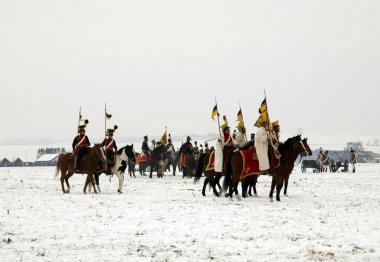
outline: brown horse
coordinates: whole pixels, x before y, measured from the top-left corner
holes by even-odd
[[[281,158],[280,166],[274,170],[275,175],[272,180],[272,186],[270,196],[271,198],[273,195],[273,191],[275,185],[276,187],[276,198],[279,202],[280,200],[279,194],[283,185],[285,175],[285,171],[289,165],[294,165],[294,162],[299,154],[306,154],[305,150],[301,143],[301,136],[299,135],[288,139],[285,143],[281,143],[279,147],[279,151],[282,157]],[[240,180],[240,176],[243,168],[243,160],[241,156],[240,152],[234,152],[231,161],[233,171],[232,173],[232,177],[226,181],[230,181],[228,184],[229,190],[228,195],[232,198],[232,192],[237,189],[238,184]]]
[[[222,188],[219,182],[222,176],[222,173],[211,170],[207,171],[205,170],[208,164],[209,160],[211,154],[201,154],[198,163],[197,169],[195,174],[194,183],[197,183],[200,179],[203,173],[207,174],[205,179],[202,191],[202,195],[205,196],[205,190],[208,183],[209,183],[212,188],[215,195],[219,197],[222,191]],[[219,193],[216,189],[216,184],[219,188]]]
[[[105,168],[106,160],[105,156],[104,151],[100,144],[95,144],[93,148],[89,147],[82,150],[88,150],[88,153],[82,160],[80,164],[80,169],[78,173],[83,174],[87,174],[87,176],[84,189],[83,190],[86,194],[86,187],[88,183],[91,183],[94,188],[94,192],[97,193],[95,186],[94,179],[94,175],[96,171],[100,169]],[[56,172],[55,177],[61,172],[61,184],[63,193],[70,193],[70,186],[68,180],[75,172],[74,164],[75,160],[71,153],[66,153],[59,156],[56,168]],[[66,181],[67,189],[65,191],[64,183]]]
[[[284,195],[287,195],[287,190],[289,177],[292,172],[294,165],[289,165],[289,168],[285,174],[284,187]],[[306,151],[309,157],[310,156],[312,155],[312,152],[307,142],[308,138],[303,138],[301,142],[304,148],[304,151]]]

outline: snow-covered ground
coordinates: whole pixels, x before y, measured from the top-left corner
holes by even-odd
[[[74,175],[70,181],[72,186],[70,194],[62,194],[59,180],[53,178],[55,167],[0,168],[0,261],[195,261],[204,260],[227,261],[304,261],[325,260],[348,261],[380,261],[380,164],[363,164],[357,166],[357,173],[343,173],[301,174],[298,167],[291,176],[289,187],[289,197],[282,197],[282,202],[270,202],[268,198],[270,177],[259,177],[258,188],[259,197],[239,200],[214,197],[209,190],[206,197],[201,196],[202,182],[194,185],[192,180],[167,175],[162,179],[139,176],[135,179],[126,178],[123,195],[118,195],[116,177],[110,182],[106,176],[101,176],[102,194],[83,194],[82,189],[85,177],[81,175]]]

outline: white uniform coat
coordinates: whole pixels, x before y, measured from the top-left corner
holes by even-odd
[[[259,163],[259,169],[262,170],[266,170],[270,168],[269,164],[268,153],[268,134],[265,128],[264,127],[260,127],[255,136],[255,143],[256,151]]]
[[[237,135],[236,134],[235,143],[239,146],[237,147],[241,148],[247,145],[249,143],[246,140],[245,135],[241,132],[239,131]]]
[[[224,140],[222,136],[217,142],[216,144],[215,151],[215,157],[214,164],[215,172],[222,172],[223,168],[223,148],[222,143],[224,143]]]

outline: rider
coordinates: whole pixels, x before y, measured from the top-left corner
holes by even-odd
[[[200,155],[199,149],[197,143],[197,141],[194,141],[193,153],[194,155],[195,160],[198,160]]]
[[[105,138],[101,144],[102,147],[105,147],[105,152],[107,160],[107,174],[109,174],[111,173],[111,169],[114,165],[114,156],[117,149],[116,141],[113,139],[113,135],[116,129],[117,131],[118,127],[116,124],[114,127],[114,129],[107,129],[107,134],[106,132],[107,137]]]
[[[173,144],[172,143],[171,136],[169,133],[168,144],[166,146],[166,151],[171,153],[175,152],[175,149]]]
[[[351,164],[353,169],[352,170],[354,174],[356,171],[355,165],[357,161],[355,152],[353,148],[351,146],[350,153],[350,164]]]
[[[73,151],[75,154],[75,172],[79,172],[80,164],[82,159],[86,152],[85,152],[84,148],[90,146],[90,142],[88,138],[85,134],[86,131],[85,130],[86,125],[82,125],[78,127],[78,133],[79,133],[74,139],[72,145]]]
[[[242,148],[248,144],[246,137],[246,130],[244,126],[238,126],[238,132],[236,136],[235,141],[237,144],[239,148]]]
[[[228,122],[225,116],[222,118],[224,119],[224,123],[221,127],[223,134],[223,164],[224,172],[227,173],[231,174],[232,172],[231,160],[233,152],[234,151],[236,142],[234,140],[231,134],[230,133],[230,127],[228,126]]]
[[[142,144],[142,151],[147,158],[148,160],[150,155],[151,150],[148,145],[148,136],[144,136],[144,140]]]
[[[191,141],[191,137],[189,136],[187,136],[186,141],[187,142],[183,144],[180,149],[180,154],[183,159],[184,159],[186,165],[186,159],[188,155],[193,155],[193,147],[190,141]],[[187,176],[186,172],[186,168],[184,168],[183,171],[183,177]]]
[[[268,148],[268,143],[270,139],[268,133],[268,121],[265,119],[261,119],[259,128],[255,135],[255,144],[259,165],[259,170],[265,173],[269,171],[269,167]]]

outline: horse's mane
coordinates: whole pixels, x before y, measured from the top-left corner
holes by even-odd
[[[292,148],[294,144],[295,140],[297,136],[293,136],[295,137],[288,138],[284,143],[280,143],[279,146],[279,150],[282,155],[285,151],[286,152]]]
[[[127,145],[123,147],[118,150],[117,153],[119,155],[121,155],[123,150],[127,148],[128,147],[132,147],[129,145]]]
[[[153,154],[160,153],[162,153],[165,149],[165,145],[161,145],[153,149]]]

